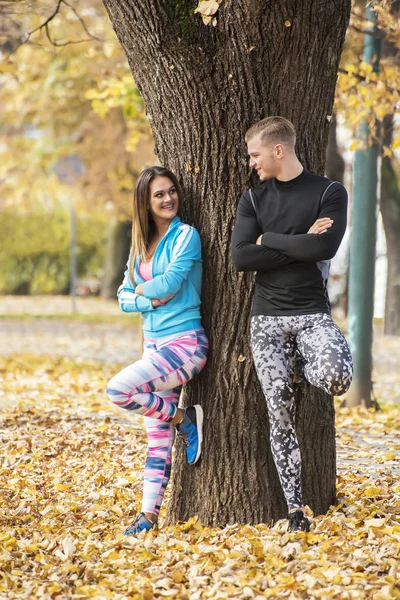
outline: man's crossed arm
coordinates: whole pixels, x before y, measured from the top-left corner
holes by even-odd
[[[340,186],[327,197],[321,208],[318,219],[305,234],[290,235],[271,232],[261,233],[254,210],[244,195],[239,203],[235,228],[232,237],[232,260],[238,270],[243,271],[265,271],[278,268],[294,262],[316,262],[330,259],[336,254],[346,229],[347,215],[347,194],[344,187]],[[250,241],[256,239],[256,243]]]

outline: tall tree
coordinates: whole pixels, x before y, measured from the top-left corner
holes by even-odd
[[[400,92],[400,62],[399,58],[400,40],[400,11],[397,0],[385,0],[374,2],[374,10],[377,14],[379,31],[375,34],[383,39],[379,74],[372,72],[372,66],[365,64],[362,60],[363,35],[368,24],[364,17],[365,2],[357,0],[354,4],[340,72],[336,106],[339,114],[344,118],[346,126],[350,126],[354,131],[361,120],[365,119],[370,127],[372,136],[379,136],[383,146],[383,155],[381,165],[381,188],[380,205],[386,237],[388,267],[384,330],[386,334],[400,335],[400,313],[398,309],[400,297],[400,239],[398,235],[400,220],[400,195],[398,189],[396,170],[397,162],[393,151],[400,147],[398,119]],[[356,150],[359,143],[355,141],[350,148]]]
[[[385,308],[384,329],[384,334],[400,335],[400,241],[398,233],[400,226],[400,192],[398,178],[395,167],[396,161],[392,152],[386,151],[382,157],[381,170],[381,192],[380,207],[385,231],[387,247],[387,261],[388,265]],[[383,58],[391,68],[396,68],[400,75],[400,58],[399,54],[400,48],[400,7],[393,2],[390,7],[390,12],[386,16],[390,23],[397,25],[397,35],[393,35],[392,31],[386,33],[383,45]],[[382,123],[383,146],[387,150],[393,146],[395,127],[393,111],[385,116]]]
[[[252,277],[236,273],[231,265],[229,248],[238,196],[250,184],[244,135],[248,126],[267,115],[278,114],[293,120],[298,132],[298,153],[305,166],[315,172],[323,174],[326,148],[338,66],[350,11],[350,0],[311,3],[306,0],[226,2],[204,1],[197,6],[192,0],[103,0],[117,35],[126,53],[136,83],[143,97],[154,136],[156,152],[161,162],[177,173],[185,189],[187,215],[200,231],[204,247],[203,315],[211,346],[208,367],[185,391],[185,403],[201,402],[205,412],[205,451],[200,466],[184,469],[182,452],[178,452],[169,514],[172,521],[197,514],[204,523],[223,525],[230,522],[269,522],[287,514],[269,448],[267,411],[253,370],[248,341],[248,324],[251,305]],[[335,499],[335,472],[334,417],[332,398],[307,386],[299,399],[297,422],[303,458],[303,474],[306,500],[316,513],[324,512]]]
[[[394,167],[394,158],[389,153],[382,157],[381,172],[381,212],[386,236],[388,269],[385,307],[384,334],[400,335],[400,244],[399,240],[400,220],[400,192],[397,173]],[[389,148],[393,138],[393,115],[386,115],[383,121],[383,143]]]
[[[344,180],[345,162],[339,147],[337,137],[337,117],[335,111],[332,116],[331,126],[330,126],[327,149],[326,156],[326,176],[334,181],[338,181],[343,184]]]

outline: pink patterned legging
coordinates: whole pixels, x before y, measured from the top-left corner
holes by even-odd
[[[125,368],[110,380],[107,386],[107,392],[112,402],[117,406],[143,415],[148,437],[148,453],[145,466],[142,511],[158,514],[170,476],[172,450],[175,434],[175,427],[170,424],[176,413],[180,392],[183,384],[187,382],[204,367],[207,359],[208,341],[203,328],[153,340],[145,339],[142,359]]]

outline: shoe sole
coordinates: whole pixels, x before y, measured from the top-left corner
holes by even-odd
[[[196,416],[196,424],[198,436],[198,447],[197,454],[195,460],[190,464],[195,464],[198,460],[200,457],[202,451],[203,431],[203,410],[201,406],[200,405],[196,405],[192,408],[195,408]]]

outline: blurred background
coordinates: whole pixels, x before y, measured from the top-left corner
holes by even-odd
[[[137,176],[144,166],[155,163],[151,131],[140,95],[132,78],[126,58],[115,36],[102,3],[98,0],[15,2],[2,0],[0,24],[0,183],[0,228],[3,233],[0,249],[0,294],[11,296],[16,307],[21,296],[37,297],[72,294],[72,311],[82,310],[82,304],[73,297],[99,296],[105,299],[114,298],[121,279],[130,244],[130,216],[133,190]],[[398,112],[400,80],[399,52],[400,42],[400,19],[394,3],[380,3],[376,9],[380,36],[383,42],[378,70],[363,61],[365,2],[355,2],[340,68],[326,162],[326,176],[345,184],[351,196],[353,179],[353,158],[357,149],[356,128],[367,114],[372,133],[377,119],[381,123],[379,133],[383,141],[383,159],[377,164],[381,207],[390,189],[391,201],[378,220],[378,234],[374,316],[384,322],[386,297],[399,292],[400,282],[387,276],[387,255],[400,256],[400,236],[391,234],[400,226],[400,201],[397,182],[400,169],[398,150],[400,145]],[[347,308],[349,231],[332,266],[330,295],[339,315],[345,316]],[[387,324],[387,333],[400,335],[398,318],[392,325]]]

